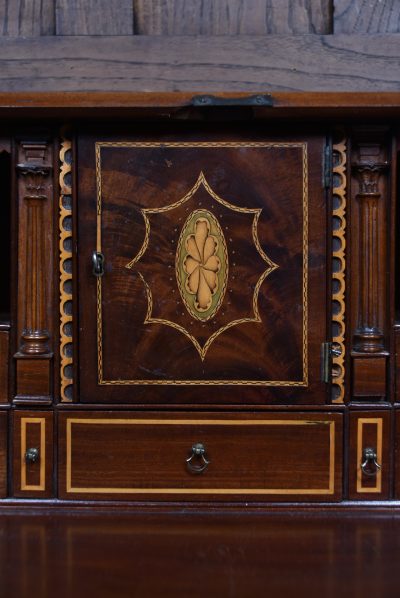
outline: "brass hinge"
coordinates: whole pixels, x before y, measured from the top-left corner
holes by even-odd
[[[191,101],[192,105],[196,107],[273,107],[273,99],[271,94],[257,94],[257,95],[234,97],[222,97],[211,95],[198,95],[193,97]]]
[[[336,347],[334,347],[332,342],[324,342],[321,346],[321,378],[323,382],[327,383],[331,383],[332,373],[332,357],[335,356],[336,357],[341,355],[341,350]]]
[[[323,172],[323,185],[325,189],[330,189],[332,185],[333,179],[333,160],[332,147],[331,143],[327,143],[324,149]]]

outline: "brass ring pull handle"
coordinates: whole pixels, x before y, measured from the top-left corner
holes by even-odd
[[[39,449],[37,448],[28,448],[25,454],[25,460],[27,464],[31,464],[35,463],[40,460],[39,459]]]
[[[192,453],[190,457],[186,459],[186,464],[189,471],[194,474],[199,474],[203,472],[208,466],[210,462],[207,458],[206,454],[206,450],[203,444],[197,443],[192,446]]]
[[[363,461],[361,464],[361,469],[364,475],[372,477],[376,476],[378,472],[381,468],[381,465],[377,461],[377,455],[375,449],[368,447],[363,450]]]

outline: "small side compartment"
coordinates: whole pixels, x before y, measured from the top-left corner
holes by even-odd
[[[9,334],[10,325],[0,322],[0,404],[4,404],[8,403],[9,399],[8,393],[9,387],[8,383],[9,371],[9,340],[10,332]]]
[[[13,415],[13,496],[28,498],[34,497],[49,498],[53,496],[52,474],[53,470],[53,413],[41,411],[16,411]]]
[[[0,412],[0,498],[3,498],[7,496],[7,444],[8,436],[7,432],[8,426],[8,412]]]
[[[357,500],[380,500],[389,498],[390,466],[390,411],[358,411],[350,413],[350,443],[349,466],[349,498]]]

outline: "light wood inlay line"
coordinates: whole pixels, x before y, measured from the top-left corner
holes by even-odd
[[[21,490],[26,491],[45,491],[45,471],[46,457],[45,434],[45,430],[46,422],[45,418],[21,418]],[[30,425],[40,425],[40,447],[34,447],[39,449],[40,480],[38,485],[27,483],[27,468],[25,459],[25,455],[27,448],[26,442],[27,428]]]
[[[168,420],[152,419],[91,419],[67,418],[66,425],[66,493],[120,494],[191,494],[264,495],[333,495],[335,490],[335,421],[321,420],[221,420],[210,420],[172,419]],[[235,426],[309,426],[322,425],[329,426],[329,454],[328,477],[328,487],[324,488],[236,488],[135,488],[77,487],[72,484],[72,424],[99,425],[165,425],[169,426],[184,425]]]
[[[363,460],[363,449],[365,448],[363,440],[363,429],[364,425],[376,425],[377,430],[376,437],[376,446],[371,447],[376,450],[377,456],[377,461],[382,467],[383,419],[381,418],[358,418],[357,435],[357,493],[381,493],[382,489],[382,469],[378,469],[376,476],[376,482],[375,486],[367,486],[363,485],[365,478],[361,469],[361,464]]]

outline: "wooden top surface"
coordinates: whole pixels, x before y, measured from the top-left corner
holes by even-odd
[[[60,598],[106,598],[138,596],[156,598],[195,598],[229,596],[240,598],[256,596],[311,598],[317,596],[352,598],[356,596],[378,596],[389,598],[398,596],[398,571],[400,520],[395,514],[384,517],[380,510],[350,517],[338,516],[322,511],[320,516],[306,517],[304,512],[288,511],[286,515],[251,515],[243,513],[182,514],[178,508],[173,514],[146,514],[139,510],[117,514],[107,511],[76,513],[46,510],[42,505],[40,513],[9,511],[1,519],[0,554],[8,556],[0,561],[3,597],[18,598],[29,596],[56,596]]]
[[[305,108],[312,109],[320,107],[333,109],[350,108],[395,108],[400,106],[400,92],[284,92],[267,89],[261,89],[254,93],[232,91],[220,92],[207,88],[202,91],[184,92],[143,92],[121,91],[113,92],[107,91],[61,92],[57,91],[39,92],[14,92],[0,91],[0,105],[1,109],[36,108],[59,108],[63,107],[78,108],[152,108],[156,107],[165,108],[179,108],[191,106],[194,97],[205,94],[221,98],[241,98],[245,99],[252,95],[267,94],[272,96],[273,107],[260,107],[256,110],[267,111],[272,109],[291,108]]]
[[[223,91],[256,93],[261,90],[276,92],[311,91],[328,92],[400,92],[400,36],[396,34],[380,35],[279,35],[257,36],[242,35],[198,36],[46,36],[35,38],[0,38],[0,91],[22,91],[27,92],[50,91],[67,92],[76,91],[134,92],[153,91],[159,93],[177,91],[186,92]]]
[[[193,109],[193,99],[199,92],[113,92],[107,91],[61,92],[57,91],[43,92],[12,92],[0,91],[0,117],[33,117],[38,115],[52,117],[82,116],[87,117],[121,116],[142,117],[155,114],[161,117],[167,117],[180,113],[186,109]],[[270,94],[272,98],[272,107],[257,107],[252,109],[253,117],[264,118],[285,117],[289,116],[310,117],[338,116],[342,117],[377,116],[398,116],[400,112],[400,92],[272,92],[260,89],[259,94]],[[211,94],[219,98],[247,98],[250,94],[246,92],[214,92],[206,88],[202,93]],[[197,112],[200,116],[204,108],[197,108]]]

